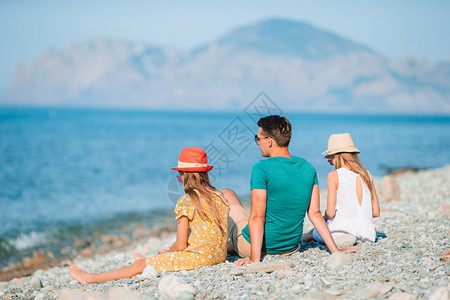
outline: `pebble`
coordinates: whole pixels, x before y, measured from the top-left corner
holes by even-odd
[[[374,277],[373,276],[373,280],[382,282],[386,282],[390,281],[390,279],[386,277],[378,275]]]
[[[386,285],[381,285],[379,288],[379,293],[382,295],[389,293],[394,287],[393,285],[388,284]]]
[[[439,288],[434,292],[433,293],[429,298],[429,300],[442,300],[449,299],[449,296],[450,286],[446,286],[448,287],[443,287]]]
[[[284,269],[282,270],[277,270],[276,273],[276,277],[278,278],[282,278],[286,276],[293,275],[297,275],[292,270],[288,269]]]
[[[133,252],[137,250],[147,255],[156,255],[157,251],[171,245],[176,237],[176,232],[168,233],[159,237],[142,238],[126,241],[127,247],[104,253],[95,252],[87,258],[80,253],[71,261],[66,261],[57,267],[37,271],[31,276],[0,283],[0,299],[7,299],[95,299],[167,299],[164,290],[158,287],[174,275],[179,285],[189,285],[190,289],[179,291],[177,298],[183,299],[366,299],[371,297],[385,299],[448,299],[450,268],[450,250],[448,246],[448,225],[450,221],[450,214],[443,214],[450,201],[450,166],[445,168],[394,175],[401,191],[399,201],[387,201],[380,197],[381,217],[374,219],[378,239],[376,243],[365,242],[356,244],[359,252],[347,254],[337,253],[330,255],[326,247],[317,243],[302,243],[302,250],[290,256],[266,255],[262,262],[245,268],[236,268],[232,262],[238,257],[230,255],[227,261],[219,265],[203,267],[196,270],[153,274],[147,278],[142,276],[99,284],[83,285],[72,279],[68,272],[69,265],[75,263],[84,270],[92,272],[108,271],[115,267],[128,265],[133,259]],[[312,225],[306,217],[305,232]],[[381,178],[375,178],[375,184],[379,190]],[[113,244],[123,241],[111,239],[111,248],[115,249]],[[42,257],[37,253],[34,258]]]
[[[408,293],[402,292],[391,295],[388,299],[391,300],[414,300],[416,298],[415,296]]]
[[[343,292],[342,291],[331,288],[324,291],[326,292],[326,293],[333,296],[339,296],[343,294]]]
[[[281,269],[288,267],[293,267],[295,263],[291,262],[266,262],[268,263],[262,262],[255,262],[250,264],[245,267],[239,268],[242,270],[246,273],[254,273],[263,272],[270,273],[276,270]]]
[[[193,294],[187,291],[182,291],[177,297],[176,299],[179,300],[194,300],[195,298]],[[218,295],[215,297],[210,297],[213,298],[217,298],[218,296]]]
[[[346,264],[350,264],[352,261],[350,254],[340,253],[341,252],[336,252],[334,253],[328,257],[326,264],[331,267],[335,268]]]
[[[185,297],[189,294],[194,295],[195,293],[195,288],[189,284],[188,284],[179,277],[175,275],[168,275],[163,277],[159,283],[158,288],[160,293],[163,298],[167,300],[172,300],[177,299],[183,292],[182,296]]]
[[[350,247],[355,245],[357,241],[357,238],[354,236],[350,234],[343,234],[345,235],[338,236],[335,240],[336,245],[340,248]]]
[[[35,276],[34,275],[30,281],[30,285],[32,289],[39,289],[43,287],[43,285],[41,281],[38,277]]]
[[[46,293],[41,293],[37,294],[34,298],[34,300],[42,300],[46,299],[46,295],[47,297]]]
[[[440,260],[443,261],[449,261],[450,259],[450,250],[447,250],[446,252],[441,255]]]
[[[156,278],[159,274],[156,270],[152,265],[147,265],[141,275],[141,277],[145,279],[145,278],[149,279]]]
[[[58,299],[63,300],[77,300],[81,299],[98,300],[120,300],[124,299],[131,300],[142,300],[142,294],[138,292],[130,291],[123,287],[112,287],[105,295],[100,292],[96,291],[90,291],[86,292],[79,289],[64,289],[59,295]]]

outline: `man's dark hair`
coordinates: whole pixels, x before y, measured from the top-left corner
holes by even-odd
[[[278,146],[283,147],[287,147],[290,141],[292,132],[292,127],[288,119],[284,117],[277,115],[271,115],[266,117],[261,118],[257,123],[258,126],[262,128],[263,132],[269,137],[275,140]]]

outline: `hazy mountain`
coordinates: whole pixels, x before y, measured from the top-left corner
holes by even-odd
[[[272,19],[257,24],[237,29],[224,37],[220,38],[217,42],[218,47],[226,47],[233,48],[237,52],[244,48],[247,49],[252,49],[259,52],[271,55],[293,56],[309,60],[317,60],[324,59],[339,54],[345,54],[353,52],[370,51],[369,49],[342,38],[332,33],[321,30],[305,23],[296,22],[278,19]]]
[[[189,51],[182,51],[161,47],[129,43],[97,37],[75,44],[63,50],[49,50],[30,66],[17,68],[8,103],[16,104],[119,107],[139,107],[173,109],[243,109],[263,90],[284,110],[341,112],[396,113],[425,113],[450,114],[450,62],[433,63],[417,58],[406,58],[391,60],[362,45],[304,23],[277,19],[271,19],[259,23],[239,28],[216,40]]]

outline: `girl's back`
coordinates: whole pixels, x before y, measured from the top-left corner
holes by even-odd
[[[371,193],[367,186],[361,178],[360,175],[353,172],[345,168],[339,168],[337,170],[339,181],[339,186],[337,192],[336,209],[340,216],[352,219],[372,219],[372,212]]]
[[[331,232],[342,232],[354,234],[358,239],[365,240],[369,240],[374,242],[376,234],[372,221],[372,205],[371,192],[359,175],[343,167],[336,170],[339,180],[339,184],[336,195],[336,211],[335,216],[327,221],[329,228]]]
[[[188,240],[188,245],[185,251],[197,252],[203,255],[208,254],[210,261],[215,263],[225,260],[226,254],[228,234],[227,230],[222,230],[228,228],[228,219],[229,207],[221,192],[217,191],[211,193],[207,199],[203,195],[199,195],[199,201],[203,210],[206,214],[206,216],[196,213],[194,206],[190,198],[187,194],[180,198],[174,211],[178,217],[184,215],[188,217],[190,221],[190,234]],[[210,216],[212,215],[211,208],[212,202],[218,212],[221,224],[217,224]]]

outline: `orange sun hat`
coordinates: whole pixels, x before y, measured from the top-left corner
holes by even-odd
[[[183,148],[180,154],[177,167],[171,168],[171,169],[180,171],[185,172],[206,172],[211,170],[214,166],[208,166],[207,161],[207,156],[206,151],[200,148],[193,147],[189,148]]]

